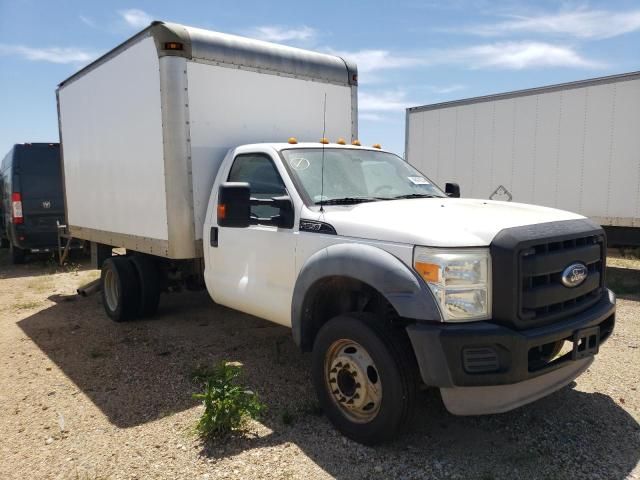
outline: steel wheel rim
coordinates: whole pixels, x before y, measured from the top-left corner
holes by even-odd
[[[325,381],[331,400],[348,419],[356,423],[368,423],[376,417],[380,409],[382,398],[382,385],[378,369],[366,349],[356,342],[348,339],[338,339],[331,345],[325,357]]]
[[[115,311],[118,305],[119,291],[119,287],[114,272],[108,269],[105,273],[104,282],[104,286],[105,298],[108,306],[111,311]]]

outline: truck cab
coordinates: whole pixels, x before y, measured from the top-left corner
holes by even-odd
[[[602,343],[612,334],[615,318],[615,297],[604,285],[606,240],[601,228],[580,215],[549,208],[506,202],[452,198],[397,155],[376,148],[316,143],[298,143],[245,145],[231,150],[222,163],[211,194],[205,224],[205,281],[211,297],[218,303],[291,327],[296,344],[313,355],[313,379],[321,402],[329,417],[344,433],[364,443],[374,443],[397,432],[412,408],[413,389],[419,383],[439,388],[448,411],[460,415],[499,413],[529,403],[566,385],[587,369]]]
[[[24,263],[27,253],[51,252],[57,247],[57,221],[64,222],[64,204],[60,158],[60,147],[58,143],[27,143],[15,145],[4,158],[0,170],[0,187],[2,199],[0,229],[1,244],[10,249],[12,263]]]

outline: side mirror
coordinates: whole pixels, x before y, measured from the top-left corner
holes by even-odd
[[[446,193],[448,197],[455,198],[460,198],[460,188],[458,184],[456,183],[446,183],[445,186],[445,193]]]
[[[249,183],[243,182],[224,182],[219,188],[217,212],[217,219],[218,225],[222,227],[241,228],[247,228],[250,224],[250,212],[251,208],[250,201],[250,188]]]
[[[287,194],[283,196],[275,197],[272,198],[274,206],[280,209],[280,213],[277,217],[277,226],[281,228],[293,228],[294,224],[295,217],[294,212],[293,203],[291,199]]]

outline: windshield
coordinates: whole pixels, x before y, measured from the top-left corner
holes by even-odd
[[[396,155],[388,153],[368,150],[324,148],[324,180],[322,180],[322,167],[323,148],[306,149],[288,149],[282,151],[286,167],[310,204],[329,203],[356,203],[360,201],[389,200],[404,198],[437,197],[446,197],[444,193],[422,174]]]

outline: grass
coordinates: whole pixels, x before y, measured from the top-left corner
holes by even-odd
[[[27,284],[27,288],[34,291],[38,293],[44,293],[49,291],[53,289],[52,279],[46,276],[42,277],[38,277],[32,281]]]
[[[26,301],[24,302],[20,302],[13,304],[13,307],[17,310],[27,310],[39,307],[42,303],[41,301]]]
[[[192,378],[201,384],[202,392],[193,394],[193,398],[202,401],[204,410],[196,426],[197,433],[204,439],[213,439],[226,436],[231,433],[242,431],[250,419],[257,419],[266,408],[255,393],[239,383],[242,371],[241,365],[222,362],[214,368],[198,367],[194,372]]]

